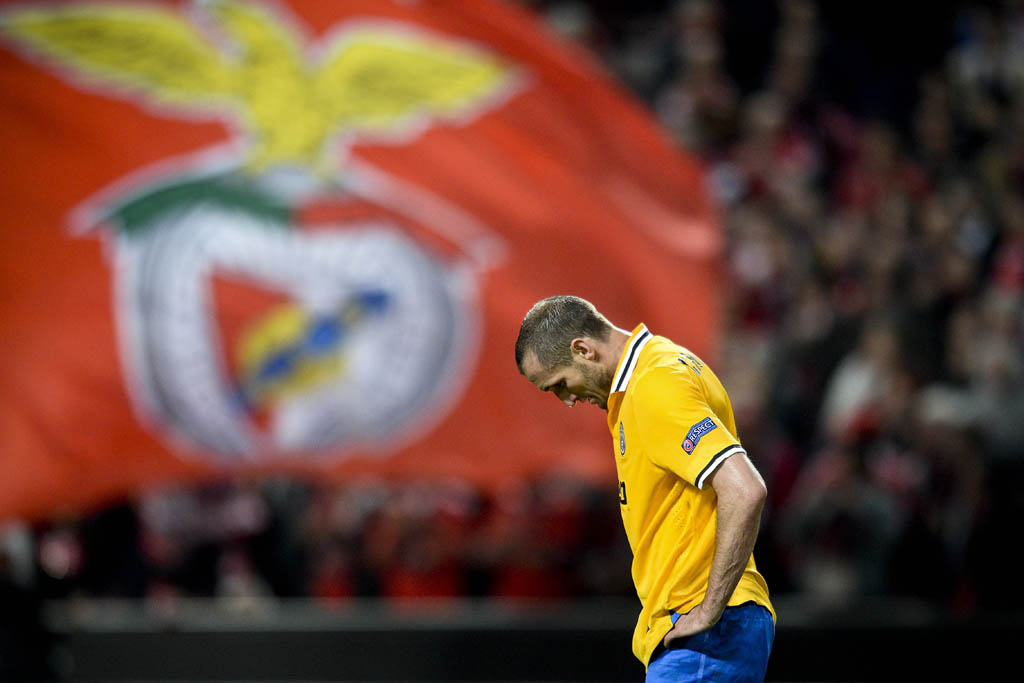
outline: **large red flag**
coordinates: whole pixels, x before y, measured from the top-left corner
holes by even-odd
[[[557,41],[529,11],[494,0],[209,2],[159,4],[138,2],[4,3],[0,17],[0,127],[3,211],[0,234],[0,516],[39,516],[101,503],[153,485],[235,474],[291,473],[335,482],[364,473],[414,477],[464,477],[483,486],[560,469],[594,477],[614,477],[602,412],[563,411],[518,376],[512,349],[523,313],[538,299],[558,292],[584,295],[623,327],[641,322],[705,355],[714,343],[718,232],[697,164],[675,150],[646,113],[580,50]]]

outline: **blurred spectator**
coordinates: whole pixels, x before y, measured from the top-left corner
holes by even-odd
[[[819,452],[803,471],[780,521],[781,531],[780,539],[786,548],[789,568],[798,591],[832,604],[848,603],[854,596],[883,595],[889,587],[886,569],[905,524],[905,512],[893,494],[875,480],[868,466],[865,440],[856,443]]]
[[[51,664],[51,639],[42,625],[40,596],[37,589],[35,571],[37,565],[33,557],[34,543],[30,529],[25,524],[10,521],[0,525],[0,605],[4,605],[0,612],[0,680],[46,680],[52,677]]]
[[[858,347],[839,364],[831,378],[824,394],[821,418],[823,431],[827,440],[833,443],[842,444],[852,441],[859,432],[878,429],[879,422],[885,418],[882,402],[896,390],[894,384],[898,378],[901,365],[897,337],[891,326],[884,322],[872,322],[865,327]]]

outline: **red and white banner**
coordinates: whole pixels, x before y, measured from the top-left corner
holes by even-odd
[[[558,42],[528,10],[493,0],[157,3],[135,1],[0,4],[0,129],[3,211],[0,229],[0,516],[37,517],[104,503],[152,485],[273,472],[339,482],[367,472],[396,477],[462,477],[484,486],[561,469],[592,477],[613,477],[602,412],[564,411],[518,376],[512,349],[520,321],[532,302],[557,292],[583,295],[627,329],[640,321],[705,355],[714,345],[719,231],[696,164],[673,148],[649,115],[577,48]]]

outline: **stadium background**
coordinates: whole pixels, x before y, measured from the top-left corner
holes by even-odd
[[[720,324],[709,352],[733,399],[742,439],[768,484],[769,498],[755,555],[779,606],[780,622],[770,680],[972,680],[1016,677],[1011,650],[1024,622],[1012,572],[1018,550],[1024,434],[1024,6],[1018,3],[683,2],[528,2],[560,38],[582,46],[648,106],[674,141],[705,166],[724,238]],[[642,672],[627,652],[635,605],[613,483],[557,471],[494,488],[458,479],[366,478],[326,485],[299,476],[225,477],[188,486],[156,487],[99,505],[4,523],[1,563],[0,671],[5,678],[223,680],[640,680]],[[484,363],[511,363],[511,339],[483,349]]]

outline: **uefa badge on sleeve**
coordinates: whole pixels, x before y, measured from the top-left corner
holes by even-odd
[[[682,445],[683,450],[688,454],[692,454],[699,441],[703,436],[717,427],[716,423],[709,417],[699,422],[691,427]]]

